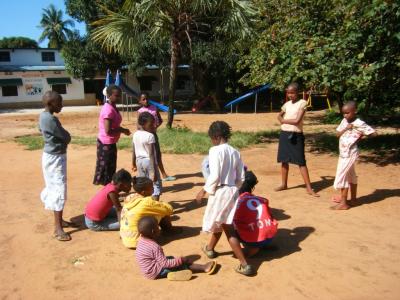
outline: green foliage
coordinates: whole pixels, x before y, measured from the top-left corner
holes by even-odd
[[[38,44],[35,40],[25,37],[17,36],[19,37],[5,37],[1,39],[0,40],[0,48],[39,48]]]
[[[325,124],[339,124],[343,118],[343,115],[340,113],[334,110],[330,111],[327,111],[322,121]]]
[[[266,15],[259,25],[261,32],[255,39],[255,44],[248,55],[242,58],[240,69],[250,70],[241,80],[246,84],[252,86],[267,82],[272,83],[275,88],[282,91],[290,81],[298,81],[306,88],[328,92],[340,101],[353,99],[362,104],[359,108],[363,108],[366,113],[374,106],[380,108],[399,106],[400,77],[398,76],[400,69],[400,3],[396,1],[375,0],[371,1],[351,0],[272,0],[260,4]]]
[[[74,27],[74,24],[72,20],[63,20],[63,14],[62,10],[57,10],[53,4],[50,4],[48,8],[43,9],[42,17],[39,26],[43,31],[39,39],[39,43],[47,39],[49,40],[48,47],[51,48],[56,48],[60,49],[65,42],[66,42],[68,37],[72,36],[75,33],[68,27]]]

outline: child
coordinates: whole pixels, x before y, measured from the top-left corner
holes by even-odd
[[[153,193],[153,183],[148,177],[133,177],[132,181],[134,190],[137,194],[131,194],[125,199],[121,216],[121,223],[120,234],[123,244],[129,248],[135,248],[139,237],[139,233],[137,227],[138,221],[145,216],[153,216],[162,229],[168,231],[172,230],[171,220],[170,217],[174,211],[170,204],[153,200],[151,196]]]
[[[140,235],[136,250],[136,260],[142,273],[146,278],[151,279],[165,278],[166,277],[170,280],[190,280],[192,275],[192,271],[197,272],[204,272],[210,275],[214,273],[217,265],[216,261],[212,261],[205,264],[194,264],[194,259],[190,257],[165,257],[162,249],[154,239],[159,235],[159,229],[157,220],[151,216],[147,216],[140,219],[138,223],[138,228]]]
[[[333,188],[341,190],[341,195],[333,198],[333,200],[339,203],[331,208],[333,209],[338,210],[346,210],[350,208],[350,205],[356,205],[357,191],[357,176],[355,170],[355,163],[359,155],[357,146],[357,142],[364,136],[376,135],[375,130],[373,129],[364,122],[356,117],[356,106],[355,102],[351,101],[345,104],[342,108],[342,112],[344,117],[337,129],[337,135],[339,138],[339,157],[336,175]],[[351,200],[349,204],[347,199],[349,188],[351,193]]]
[[[131,176],[129,172],[123,169],[121,169],[115,173],[112,179],[112,182],[106,185],[90,200],[85,209],[85,223],[88,228],[94,231],[104,231],[119,230],[120,226],[120,216],[122,207],[119,201],[119,194],[123,192],[128,193],[131,189]]]
[[[107,97],[107,101],[103,106],[100,113],[98,122],[99,130],[97,141],[97,157],[95,173],[93,181],[93,184],[100,185],[98,184],[105,185],[111,182],[113,176],[116,170],[117,162],[117,147],[116,145],[122,133],[128,136],[131,134],[130,130],[120,126],[122,121],[122,117],[116,105],[120,101],[122,92],[119,86],[111,85],[106,88]]]
[[[160,170],[163,177],[163,181],[173,181],[177,179],[173,176],[168,176],[165,170],[163,165],[160,147],[158,137],[156,132],[158,127],[162,124],[163,121],[160,114],[158,110],[155,106],[150,104],[149,102],[147,93],[142,93],[139,99],[139,103],[141,107],[138,111],[138,115],[139,117],[141,113],[146,112],[150,113],[154,118],[155,120],[152,132],[154,135],[155,139],[156,155],[158,163],[158,166]]]
[[[278,116],[278,119],[281,124],[281,131],[279,141],[277,161],[281,163],[281,168],[282,184],[274,191],[281,191],[287,189],[289,166],[289,163],[295,164],[299,166],[301,174],[304,180],[308,194],[316,197],[320,197],[311,187],[308,169],[306,163],[304,151],[303,121],[306,109],[306,101],[302,99],[298,99],[298,83],[291,83],[287,89],[287,95],[290,101],[287,101],[282,107],[281,111]]]
[[[247,263],[241,248],[240,243],[235,234],[233,226],[233,219],[236,207],[238,195],[238,189],[244,180],[244,167],[239,152],[228,144],[231,133],[231,128],[225,121],[216,121],[211,124],[208,133],[213,145],[209,151],[209,167],[210,173],[203,188],[196,196],[196,200],[199,204],[207,192],[209,195],[208,202],[204,216],[202,229],[203,231],[212,233],[211,238],[208,244],[201,248],[208,258],[215,258],[217,254],[214,249],[221,236],[223,230],[235,255],[239,259],[240,265],[235,270],[244,275],[253,275],[255,272],[252,266]]]
[[[149,112],[144,112],[139,115],[138,121],[139,129],[133,134],[133,145],[132,168],[134,172],[138,172],[138,177],[147,177],[151,179],[154,184],[153,199],[158,200],[161,194],[162,185],[158,167],[158,162],[156,156],[155,142],[156,144],[155,136],[152,132],[152,128],[154,127],[154,118]]]
[[[253,195],[252,192],[255,186],[258,182],[257,178],[252,171],[246,171],[245,176],[245,180],[239,192],[240,194],[233,222],[237,234],[240,240],[245,247],[244,251],[247,257],[250,257],[254,255],[263,247],[269,244],[274,236],[276,235],[278,223],[272,216],[267,199]]]
[[[44,146],[42,158],[42,169],[45,182],[45,187],[41,193],[41,199],[44,204],[46,209],[54,211],[54,220],[55,228],[53,237],[60,241],[67,241],[71,240],[71,236],[63,230],[63,227],[75,226],[75,224],[64,221],[62,217],[67,194],[67,157],[66,155],[67,147],[71,140],[70,134],[62,126],[58,118],[54,116],[54,113],[59,113],[62,109],[62,98],[56,91],[47,91],[43,97],[43,102],[46,110],[40,114],[39,121],[39,130],[41,131],[44,141]]]

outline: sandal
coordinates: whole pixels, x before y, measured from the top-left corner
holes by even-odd
[[[215,260],[212,261],[213,264],[209,271],[205,273],[208,275],[210,275],[214,274],[215,270],[216,272],[217,262],[216,260]]]
[[[176,177],[172,176],[167,176],[167,177],[162,179],[162,181],[175,181],[176,179]]]
[[[69,241],[71,240],[71,236],[67,233],[66,232],[59,234],[55,233],[53,236],[53,238],[57,239],[59,241]]]
[[[216,251],[212,250],[208,250],[207,248],[207,244],[203,245],[201,249],[204,254],[209,258],[212,259],[217,257],[218,255],[218,253]]]
[[[248,265],[244,265],[244,266],[240,264],[235,270],[238,273],[247,276],[255,275],[256,272],[255,271],[252,265],[246,264]]]
[[[191,279],[192,277],[192,271],[190,270],[180,270],[182,271],[169,272],[167,275],[167,279],[171,281],[187,281]]]

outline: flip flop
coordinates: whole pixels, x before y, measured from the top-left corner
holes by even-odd
[[[205,273],[208,275],[213,275],[216,269],[217,265],[217,261],[215,260],[212,261],[213,264],[211,268],[208,272]]]
[[[71,240],[71,236],[69,234],[64,232],[65,233],[60,234],[56,234],[56,232],[53,236],[53,238],[57,239],[59,241],[69,241]]]
[[[212,250],[208,250],[207,248],[207,244],[206,244],[201,247],[202,252],[209,258],[212,259],[217,257],[218,255],[218,253],[216,251]]]
[[[182,271],[169,272],[167,275],[167,279],[171,281],[187,281],[191,279],[192,277],[192,271],[190,270],[180,270]]]
[[[176,179],[177,178],[173,176],[169,176],[167,177],[162,179],[162,181],[175,181]]]
[[[244,266],[240,264],[235,270],[238,273],[246,276],[250,276],[255,274],[256,273],[253,267],[251,267],[253,266],[248,264]]]

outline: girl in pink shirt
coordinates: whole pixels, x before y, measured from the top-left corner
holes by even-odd
[[[106,185],[90,200],[85,209],[85,222],[87,227],[92,230],[97,231],[119,230],[120,224],[119,225],[122,207],[119,201],[119,194],[123,192],[128,193],[130,192],[132,183],[131,184],[132,179],[131,174],[127,171],[122,169],[115,173],[112,179],[112,182]]]
[[[97,142],[97,158],[96,167],[93,184],[99,185],[97,184],[105,185],[111,182],[112,177],[116,171],[117,153],[117,149],[116,145],[122,133],[129,136],[131,134],[129,129],[121,127],[122,117],[116,105],[121,99],[121,89],[117,86],[111,85],[106,88],[108,100],[102,107],[99,118],[99,130]]]

